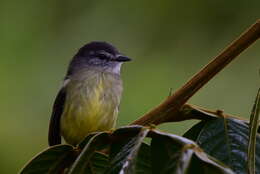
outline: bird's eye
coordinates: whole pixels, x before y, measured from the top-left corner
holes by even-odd
[[[100,58],[98,59],[106,60],[110,60],[112,57],[112,55],[106,52],[102,51],[97,53],[96,52],[96,57]]]
[[[102,53],[98,53],[100,54],[97,54],[97,57],[101,59],[109,59],[109,58],[106,54]]]

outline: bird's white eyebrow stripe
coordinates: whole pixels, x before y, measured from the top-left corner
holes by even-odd
[[[112,54],[111,53],[104,50],[99,51],[97,52],[100,53],[110,57],[114,55]]]

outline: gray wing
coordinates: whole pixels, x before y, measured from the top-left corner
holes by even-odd
[[[61,144],[60,124],[60,119],[63,112],[66,97],[66,93],[65,88],[62,88],[59,92],[56,98],[54,103],[51,117],[49,125],[49,131],[48,138],[49,146],[52,146],[57,144]]]

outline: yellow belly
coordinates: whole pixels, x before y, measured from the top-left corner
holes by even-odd
[[[88,134],[93,132],[109,130],[115,127],[116,122],[118,113],[118,106],[120,101],[121,91],[121,84],[116,83],[115,87],[113,84],[113,78],[102,75],[102,78],[98,77],[97,78],[89,79],[71,81],[67,88],[67,92],[65,105],[63,113],[61,117],[61,133],[65,140],[70,144],[75,145],[81,142]]]

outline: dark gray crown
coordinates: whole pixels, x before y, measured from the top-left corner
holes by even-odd
[[[119,51],[112,45],[106,42],[98,41],[94,41],[92,42],[91,42],[87,44],[80,48],[77,54],[76,55],[76,56],[85,57],[89,55],[91,51],[92,52],[98,51],[102,50],[107,52],[113,55],[115,55],[119,54]]]

